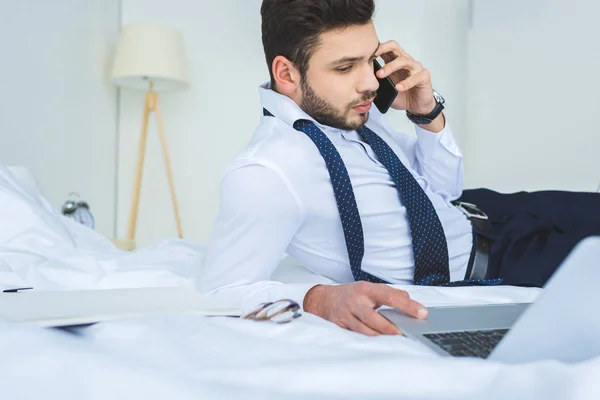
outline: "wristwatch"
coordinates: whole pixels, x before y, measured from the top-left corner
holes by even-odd
[[[433,96],[436,101],[436,105],[430,113],[426,115],[416,115],[411,113],[407,111],[406,114],[411,121],[416,124],[423,125],[429,124],[443,111],[444,107],[445,100],[437,91],[433,90]]]

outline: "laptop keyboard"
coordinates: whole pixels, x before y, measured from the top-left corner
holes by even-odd
[[[463,356],[487,358],[491,352],[508,331],[508,329],[496,329],[492,330],[488,330],[468,331],[425,334],[424,336],[452,355],[460,357]]]

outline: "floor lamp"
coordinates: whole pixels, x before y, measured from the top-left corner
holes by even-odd
[[[183,236],[171,165],[164,128],[163,117],[159,99],[159,92],[181,90],[188,86],[187,63],[183,38],[179,31],[163,26],[151,24],[136,24],[123,27],[117,47],[112,72],[112,80],[119,87],[146,91],[141,129],[128,223],[126,241],[120,240],[120,247],[130,249],[135,248],[135,238],[140,198],[140,194],[150,115],[154,114],[163,154],[173,205],[178,234],[181,239]]]

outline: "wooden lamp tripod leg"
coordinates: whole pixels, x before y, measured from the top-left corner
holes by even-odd
[[[146,94],[141,131],[139,143],[138,154],[134,179],[133,191],[132,196],[128,223],[127,236],[127,240],[134,240],[136,231],[137,220],[139,204],[141,184],[146,147],[149,117],[151,110],[153,109],[154,93],[149,90]]]
[[[164,126],[162,112],[157,93],[155,96],[155,115],[158,127],[158,131],[161,143],[161,145],[165,161],[166,169],[174,210],[177,228],[179,238],[183,238],[182,230],[177,199],[169,154],[168,151],[166,137],[164,130]]]

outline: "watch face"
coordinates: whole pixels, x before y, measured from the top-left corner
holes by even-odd
[[[92,229],[94,229],[95,222],[93,216],[90,211],[90,210],[84,207],[79,207],[71,214],[72,218],[76,220],[78,222]]]
[[[95,222],[93,217],[91,213],[88,209],[83,208],[79,208],[77,211],[79,214],[79,218],[82,224],[92,229],[94,229]]]
[[[445,100],[442,96],[441,94],[434,90],[433,91],[433,95],[437,102],[443,104],[444,104]]]

